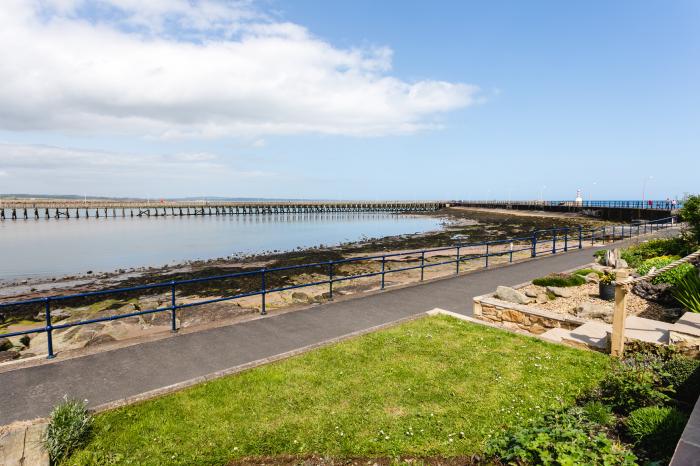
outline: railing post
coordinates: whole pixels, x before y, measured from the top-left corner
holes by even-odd
[[[458,275],[460,270],[460,246],[457,246],[456,261],[456,275]]]
[[[553,229],[552,232],[553,232],[552,245],[552,254],[556,254],[556,244],[557,234],[556,229]]]
[[[616,274],[615,301],[612,327],[611,346],[611,355],[617,357],[622,357],[624,352],[624,338],[626,314],[626,303],[628,290],[626,285],[622,282],[626,281],[629,273],[625,270],[619,270]]]
[[[536,252],[537,246],[537,232],[536,230],[533,234],[532,239],[532,248],[531,257],[536,257],[537,251]]]
[[[176,317],[176,293],[175,295],[176,282],[171,280],[171,332],[177,332]]]
[[[266,307],[266,269],[262,267],[261,272],[261,315],[265,315],[267,314]]]
[[[568,237],[569,229],[567,226],[564,231],[565,235],[564,236],[564,252],[567,252],[568,250]]]
[[[513,241],[510,241],[509,248],[509,262],[512,263],[513,261],[513,247],[514,249]]]
[[[421,251],[421,276],[420,280],[423,281],[424,279],[424,271],[425,255],[425,251]]]
[[[489,264],[489,242],[486,242],[486,246],[485,263],[485,268],[488,268]]]
[[[55,357],[53,349],[52,333],[53,329],[51,321],[50,297],[46,297],[45,300],[45,318],[46,324],[47,342],[47,346],[48,354],[47,359],[52,359]]]
[[[329,300],[333,300],[333,262],[329,261],[328,265],[329,285]]]
[[[612,230],[612,242],[614,242],[616,237],[615,235],[616,231],[616,227],[617,226],[613,225]]]
[[[381,271],[381,289],[384,289],[385,287],[385,267],[386,257],[384,256],[382,256]]]
[[[578,237],[579,249],[582,249],[583,245],[582,246],[583,238],[583,229],[582,225],[579,225],[578,228]]]

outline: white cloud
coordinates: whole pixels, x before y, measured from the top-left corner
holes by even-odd
[[[360,136],[405,133],[439,125],[439,114],[473,104],[479,96],[477,86],[433,80],[408,82],[390,75],[392,51],[385,47],[340,49],[313,35],[298,25],[269,18],[248,2],[169,0],[3,0],[0,6],[0,122],[0,129],[13,131],[38,130],[124,134],[153,137],[217,137],[309,133],[356,135]]]
[[[256,183],[277,175],[268,172],[240,169],[235,166],[234,157],[222,157],[210,153],[146,154],[131,154],[58,147],[53,146],[0,143],[0,176],[6,175],[0,188],[0,192],[71,193],[84,191],[106,195],[129,195],[151,189],[150,193],[163,192],[178,195],[195,186],[212,190],[242,182]]]

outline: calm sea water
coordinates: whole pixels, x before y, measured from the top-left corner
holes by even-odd
[[[275,250],[284,251],[321,245],[332,245],[366,238],[423,232],[439,229],[441,220],[425,216],[408,216],[383,213],[331,213],[327,214],[302,214],[137,218],[103,218],[0,221],[0,279],[27,277],[56,276],[92,271],[111,271],[121,268],[164,265],[188,260],[216,258],[238,254],[249,254]]]

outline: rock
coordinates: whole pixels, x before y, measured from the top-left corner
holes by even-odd
[[[675,300],[672,295],[672,285],[665,283],[653,284],[646,281],[637,282],[632,289],[632,292],[641,298],[667,305],[675,305]]]
[[[602,258],[602,265],[611,267],[615,267],[616,261],[619,256],[618,252],[620,251],[618,249],[614,249],[612,250],[607,250]]]
[[[624,259],[620,258],[616,260],[615,268],[620,269],[624,269],[629,268],[629,266],[627,262]]]
[[[549,301],[549,298],[546,293],[541,293],[536,295],[536,302],[539,304],[543,304]]]
[[[596,273],[589,273],[583,278],[585,278],[587,283],[599,283],[599,275]]]
[[[13,345],[9,339],[5,338],[0,338],[0,352],[3,352],[8,350],[12,348],[14,346]]]
[[[498,286],[496,290],[495,297],[502,300],[518,304],[527,304],[531,302],[531,299],[527,297],[524,293],[509,287],[503,286]]]
[[[599,264],[592,264],[590,268],[595,271],[604,273],[610,270],[610,268]]]
[[[71,317],[70,312],[62,309],[51,309],[51,317],[52,323]],[[46,316],[45,311],[41,311],[33,318],[39,322],[45,320]]]
[[[559,297],[567,298],[572,296],[572,291],[566,288],[560,287],[551,286],[547,286],[546,289],[549,293],[550,292],[556,296]]]
[[[291,298],[298,301],[308,301],[309,296],[305,293],[301,292],[293,292]]]
[[[612,313],[606,306],[597,304],[585,303],[575,308],[575,315],[582,318],[587,319],[601,319],[608,323],[612,323]]]
[[[530,290],[526,290],[525,293],[525,295],[531,298],[536,298],[538,295],[539,294],[535,291]]]
[[[0,363],[2,363],[10,361],[16,359],[20,357],[20,353],[15,351],[1,351],[0,354]]]

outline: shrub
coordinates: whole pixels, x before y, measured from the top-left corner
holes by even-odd
[[[667,283],[675,286],[678,283],[688,274],[695,272],[695,268],[690,264],[684,263],[658,276],[655,277],[650,281],[654,284]],[[637,269],[637,272],[641,275],[646,275],[652,268],[659,269],[666,266],[679,259],[679,256],[661,256],[659,257],[645,260]]]
[[[643,354],[636,354],[621,361],[614,361],[610,375],[602,381],[600,387],[602,400],[611,406],[615,411],[625,414],[641,407],[666,404],[670,399],[668,393],[673,393],[673,389],[666,383],[662,376],[663,362],[658,356]]]
[[[664,382],[675,390],[675,398],[686,403],[691,404],[695,403],[700,393],[700,361],[678,354],[663,363],[663,378]]]
[[[64,458],[68,457],[74,450],[84,445],[89,438],[92,428],[93,419],[87,409],[85,402],[70,400],[66,397],[63,401],[55,407],[51,413],[44,440],[44,445],[53,463],[57,463]]]
[[[613,443],[600,429],[572,410],[552,413],[523,427],[514,428],[498,434],[487,442],[485,451],[487,455],[496,457],[505,463],[554,465],[559,464],[586,464],[631,465],[636,464],[636,456],[620,445]]]
[[[583,268],[585,269],[580,269],[573,272],[573,274],[585,277],[586,276],[592,273],[596,273],[600,278],[604,273],[600,271],[588,268]]]
[[[693,252],[693,248],[686,241],[681,238],[669,238],[667,239],[654,239],[630,247],[621,251],[621,256],[628,264],[631,268],[637,268],[646,260],[661,256],[685,256]]]
[[[31,340],[29,336],[28,335],[24,335],[19,340],[22,345],[27,348],[30,346],[30,342]]]
[[[569,287],[584,285],[586,281],[581,275],[561,274],[552,274],[545,277],[537,278],[532,281],[533,285],[542,286]]]
[[[666,407],[651,406],[637,409],[631,412],[625,423],[629,435],[638,444],[645,448],[650,455],[656,458],[671,456],[687,422],[685,414],[674,408]]]
[[[673,297],[688,310],[696,313],[700,312],[700,277],[697,272],[689,272],[678,281],[672,292]]]
[[[680,212],[680,216],[683,221],[687,223],[689,228],[688,235],[690,241],[696,244],[700,243],[700,195],[692,195],[687,197]]]

